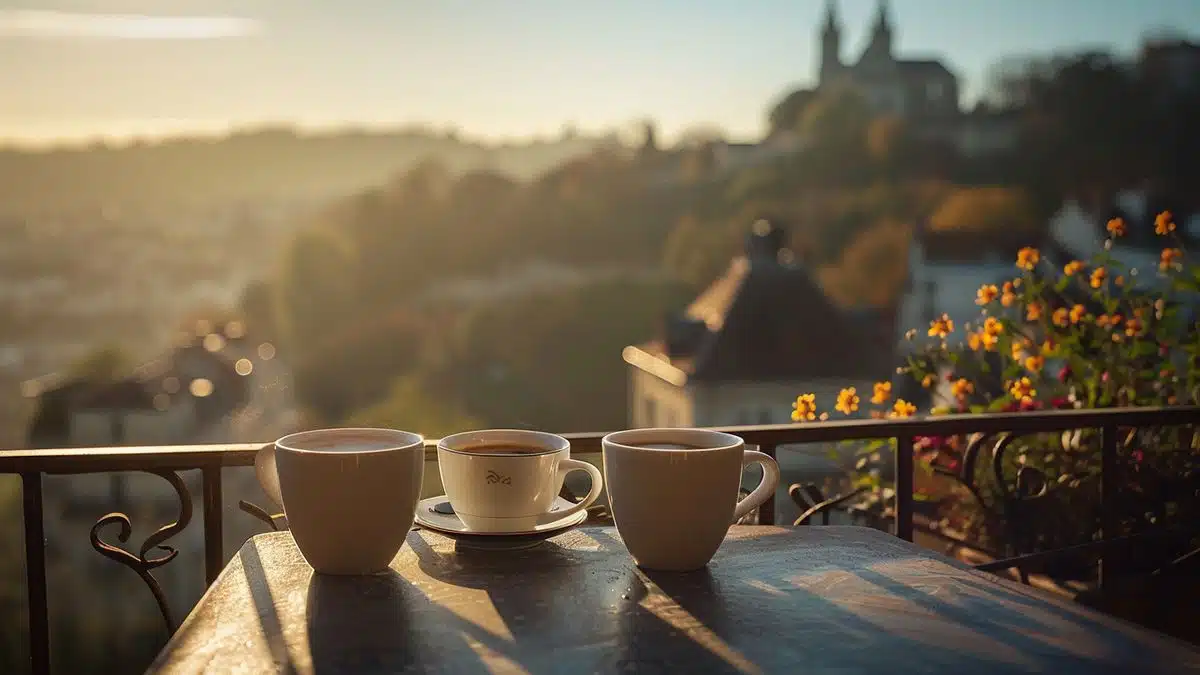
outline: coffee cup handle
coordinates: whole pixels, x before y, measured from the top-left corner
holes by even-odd
[[[273,443],[263,447],[255,455],[255,472],[260,485],[267,496],[279,509],[283,510],[284,508],[276,462],[276,448]]]
[[[603,478],[600,470],[588,462],[572,459],[564,459],[559,464],[559,472],[564,476],[573,471],[583,470],[589,474],[591,481],[590,489],[586,497],[580,502],[567,509],[555,512],[557,518],[564,518],[584,510],[590,506],[598,499],[603,487]]]
[[[743,455],[743,469],[752,464],[760,464],[763,469],[763,477],[758,486],[748,495],[737,504],[732,521],[737,521],[775,495],[780,477],[779,467],[775,459],[762,452],[746,450]]]

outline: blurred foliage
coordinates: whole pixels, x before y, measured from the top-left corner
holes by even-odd
[[[930,218],[930,230],[936,232],[953,232],[962,234],[1023,236],[1035,242],[1044,227],[1044,220],[1040,219],[1032,200],[1022,189],[999,187],[971,187],[956,190],[947,196]]]

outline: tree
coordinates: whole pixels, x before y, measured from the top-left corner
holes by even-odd
[[[801,121],[801,131],[812,144],[858,155],[865,149],[866,133],[873,116],[866,102],[857,92],[844,88],[823,94],[807,107]]]
[[[886,172],[890,174],[898,169],[906,153],[908,141],[907,128],[903,120],[895,116],[885,116],[873,120],[869,125],[867,131],[867,150],[871,159]]]
[[[771,134],[798,130],[808,108],[817,97],[816,91],[809,89],[797,89],[788,93],[771,107],[768,114],[768,127]]]
[[[930,218],[930,230],[937,232],[1025,237],[1034,237],[1043,223],[1033,201],[1024,190],[1017,188],[995,187],[960,188],[947,197]]]
[[[461,431],[479,428],[483,425],[454,404],[434,397],[419,376],[405,376],[396,380],[387,399],[351,415],[345,423],[350,426],[404,429],[429,437],[436,438]]]
[[[887,308],[895,305],[903,289],[908,270],[908,252],[912,235],[911,228],[897,221],[885,220],[863,232],[846,248],[838,264],[820,269],[818,277],[824,290],[841,305],[851,307]]]

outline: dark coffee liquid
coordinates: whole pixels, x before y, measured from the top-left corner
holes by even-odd
[[[650,443],[630,443],[629,446],[634,447],[648,449],[681,450],[695,450],[704,449],[704,446],[698,446],[689,444],[669,442],[654,442]]]

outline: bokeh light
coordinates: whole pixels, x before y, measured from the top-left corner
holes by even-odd
[[[276,353],[276,348],[272,343],[266,342],[261,344],[260,344],[257,351],[261,360],[268,361],[273,359]]]
[[[203,398],[212,394],[213,390],[213,385],[211,381],[205,378],[198,378],[191,381],[189,388],[191,395],[198,398]]]
[[[235,364],[235,370],[239,376],[249,376],[253,371],[253,364],[249,359],[241,358]]]
[[[217,333],[209,333],[204,338],[203,345],[206,350],[210,352],[219,352],[225,347],[225,338]]]

